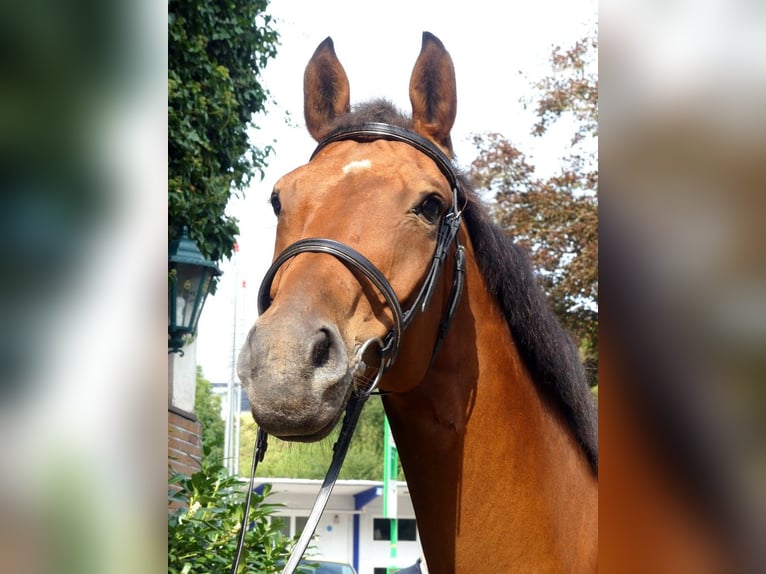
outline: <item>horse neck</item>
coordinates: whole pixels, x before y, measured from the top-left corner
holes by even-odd
[[[597,482],[591,469],[554,401],[540,392],[524,367],[500,308],[484,287],[484,281],[469,250],[466,286],[461,305],[441,351],[422,382],[410,392],[386,396],[385,405],[411,495],[427,564],[432,574],[473,571],[490,559],[496,571],[566,572],[595,570],[597,533]]]

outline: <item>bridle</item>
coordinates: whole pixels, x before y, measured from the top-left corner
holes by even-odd
[[[352,247],[331,239],[321,238],[308,238],[297,241],[280,253],[264,276],[258,294],[258,314],[264,313],[272,303],[270,294],[273,281],[279,269],[289,260],[302,253],[323,253],[333,256],[353,271],[360,273],[380,292],[392,314],[393,326],[383,338],[374,338],[365,342],[357,352],[360,363],[370,345],[378,345],[380,362],[372,382],[364,388],[358,388],[348,402],[339,438],[334,447],[333,458],[306,525],[282,573],[293,574],[315,530],[341,468],[353,432],[364,404],[376,387],[383,373],[394,365],[403,335],[419,311],[424,312],[428,307],[451,245],[455,243],[455,265],[446,312],[441,320],[431,355],[432,362],[453,319],[462,293],[465,275],[465,252],[458,236],[462,213],[459,203],[460,191],[459,179],[449,158],[436,146],[428,140],[409,130],[388,124],[372,122],[333,131],[320,142],[311,157],[310,162],[325,147],[336,142],[348,140],[369,142],[381,139],[406,143],[432,159],[449,182],[452,193],[452,205],[441,217],[434,254],[422,285],[413,302],[404,310],[388,280],[366,257]],[[257,464],[263,459],[267,446],[267,434],[259,428],[254,451],[249,488],[236,556],[231,572],[235,574],[238,568],[244,541]]]
[[[452,206],[442,217],[431,264],[419,293],[408,309],[403,311],[394,291],[387,279],[366,257],[351,247],[332,239],[312,238],[299,240],[288,247],[280,254],[266,273],[259,290],[258,299],[259,313],[263,313],[271,304],[270,292],[273,280],[283,264],[297,255],[304,252],[323,253],[334,256],[348,266],[364,275],[382,294],[393,316],[393,326],[383,340],[384,346],[380,349],[382,370],[389,368],[395,361],[404,330],[409,326],[419,310],[425,311],[435,290],[436,282],[451,244],[456,242],[456,267],[449,307],[440,327],[432,357],[437,350],[453,316],[462,286],[464,267],[464,251],[457,238],[462,212],[459,207],[459,182],[451,163],[444,153],[428,140],[406,129],[382,123],[367,123],[351,128],[342,128],[331,133],[319,143],[312,155],[311,160],[327,146],[338,141],[350,140],[366,142],[382,139],[407,143],[433,160],[447,179],[452,191]]]

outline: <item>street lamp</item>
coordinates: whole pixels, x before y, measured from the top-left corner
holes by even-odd
[[[212,284],[212,279],[222,273],[214,263],[204,258],[197,246],[188,236],[188,230],[185,225],[180,238],[169,242],[169,284],[168,289],[169,297],[168,304],[169,318],[168,322],[169,330],[168,352],[178,353],[183,356],[182,348],[185,344],[185,337],[195,333],[204,303]]]

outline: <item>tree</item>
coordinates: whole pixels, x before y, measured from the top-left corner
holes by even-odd
[[[568,118],[574,125],[570,148],[559,173],[546,177],[539,177],[523,152],[503,135],[494,133],[473,136],[479,154],[469,169],[476,186],[494,194],[493,216],[510,236],[530,250],[540,280],[558,317],[579,343],[591,380],[595,384],[598,337],[598,224],[597,205],[598,175],[596,142],[598,135],[598,79],[591,69],[598,42],[594,37],[583,39],[567,50],[556,47],[551,54],[552,74],[535,84],[536,113],[537,119],[530,132],[536,137],[545,137],[555,122]]]
[[[253,114],[264,110],[268,94],[258,81],[261,71],[275,54],[279,36],[272,26],[272,18],[264,13],[269,0],[169,0],[168,81],[168,223],[170,239],[177,237],[184,225],[188,226],[190,235],[205,256],[215,261],[231,256],[236,236],[239,232],[237,220],[224,212],[231,193],[243,190],[257,169],[262,174],[271,148],[259,149],[249,143],[247,131],[252,124]]]
[[[309,478],[320,479],[324,477],[333,455],[333,445],[336,441],[340,428],[340,422],[330,435],[318,443],[298,444],[271,439],[266,456],[258,468],[258,475],[264,477],[297,478]],[[372,397],[364,407],[350,445],[348,453],[340,474],[340,479],[356,479],[381,480],[383,475],[383,421],[384,414],[382,402]],[[250,416],[246,415],[247,420],[242,421],[242,429],[240,453],[240,469],[249,469],[251,465],[256,429]],[[399,476],[403,476],[400,469]]]
[[[195,413],[202,426],[202,449],[203,455],[202,466],[222,465],[223,460],[223,453],[225,429],[225,424],[221,416],[221,398],[212,392],[212,384],[203,376],[201,367],[198,366],[196,380]]]

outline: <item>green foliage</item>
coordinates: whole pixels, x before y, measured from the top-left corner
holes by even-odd
[[[269,60],[275,56],[278,39],[271,17],[265,13],[269,0],[169,0],[168,77],[168,210],[169,238],[176,238],[184,224],[188,226],[190,235],[205,256],[215,261],[231,255],[235,238],[239,231],[236,219],[224,213],[231,192],[244,189],[256,169],[262,173],[271,148],[257,149],[249,142],[247,132],[254,114],[264,110],[268,94],[259,81],[259,75]]]
[[[216,466],[223,464],[223,453],[225,429],[225,424],[221,416],[221,397],[212,393],[212,384],[203,375],[201,369],[198,365],[196,380],[195,413],[202,426],[202,448],[203,454],[202,465]]]
[[[263,462],[259,463],[258,476],[286,478],[305,478],[320,479],[324,478],[332,458],[334,444],[340,429],[340,422],[334,431],[326,438],[316,443],[297,443],[281,441],[270,437],[268,450]],[[347,456],[340,474],[340,479],[354,479],[381,480],[383,476],[383,444],[384,412],[381,401],[371,398],[365,406],[351,442]],[[240,445],[240,469],[250,469],[255,438],[257,429],[250,416],[246,415],[242,419]],[[400,468],[398,477],[404,477]]]
[[[169,479],[168,502],[169,506],[168,525],[168,574],[189,574],[228,573],[233,563],[244,511],[244,498],[246,489],[238,479],[228,476],[222,466],[206,467],[191,476],[175,474]],[[287,559],[291,543],[281,532],[281,520],[272,516],[281,505],[265,503],[270,490],[268,484],[262,495],[252,493],[250,518],[253,527],[247,532],[239,572],[270,573],[280,571],[279,562]]]

